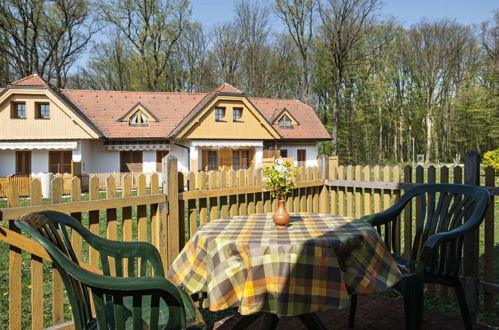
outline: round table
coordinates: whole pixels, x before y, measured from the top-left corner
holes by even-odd
[[[258,214],[214,220],[200,227],[172,264],[167,275],[172,282],[192,293],[207,292],[206,302],[211,312],[238,306],[240,314],[247,315],[262,312],[272,313],[278,316],[291,316],[316,312],[322,310],[348,307],[350,294],[366,294],[387,289],[395,284],[401,277],[398,267],[374,228],[369,224],[355,219],[325,214],[291,214],[291,224],[285,228],[277,228],[272,221],[272,214]]]

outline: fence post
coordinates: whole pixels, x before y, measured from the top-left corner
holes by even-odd
[[[167,268],[172,263],[180,251],[180,241],[179,210],[178,169],[177,158],[172,155],[169,155],[163,159],[163,165],[167,164],[163,168],[163,193],[167,193],[168,204],[166,228],[166,235],[167,239],[165,243],[166,244],[167,258]]]
[[[465,292],[470,313],[471,321],[474,329],[476,326],[478,303],[478,286],[479,282],[478,277],[478,254],[479,230],[469,234],[465,237],[463,254],[464,264],[463,264]],[[480,185],[480,157],[477,151],[472,151],[465,154],[464,165],[464,183],[466,184],[478,186]],[[464,218],[468,218],[466,214]]]
[[[327,156],[325,155],[320,155],[318,160],[318,164],[320,176],[320,179],[324,180],[328,179],[329,169],[329,160]]]
[[[8,316],[9,324],[9,329],[22,329],[22,324],[21,310],[22,302],[22,260],[21,249],[15,246],[11,245],[9,247],[9,295],[9,318]],[[6,183],[7,207],[19,207],[20,205],[18,193],[18,188],[16,182],[10,181]],[[9,229],[20,234],[20,230],[15,226],[13,221],[8,222]]]
[[[319,159],[320,179],[325,181],[321,188],[319,200],[320,200],[319,207],[319,212],[325,214],[330,213],[329,201],[329,197],[327,185],[325,184],[329,177],[329,158],[325,155],[320,155]]]

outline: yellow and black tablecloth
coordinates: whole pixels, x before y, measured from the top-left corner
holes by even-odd
[[[371,225],[354,219],[324,214],[293,214],[289,228],[276,228],[272,220],[272,214],[235,217],[216,220],[200,227],[171,266],[167,276],[177,285],[184,287],[189,293],[208,292],[207,304],[210,310],[216,311],[232,307],[239,307],[239,312],[244,315],[260,312],[268,312],[283,316],[289,316],[315,312],[321,310],[348,307],[350,293],[365,294],[383,290],[394,285],[401,277],[398,267],[378,235]]]

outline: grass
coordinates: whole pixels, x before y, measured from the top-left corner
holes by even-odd
[[[8,324],[8,246],[0,241],[0,324]],[[23,318],[22,322],[23,328],[29,328],[31,323],[30,288],[30,256],[24,252],[22,258],[22,285],[23,291],[22,312]],[[461,318],[459,308],[454,299],[452,292],[447,299],[441,298],[437,296],[431,297],[425,296],[425,307],[442,313],[452,317]],[[45,325],[51,324],[51,290],[50,263],[44,261],[44,291],[45,303],[44,305]],[[481,324],[499,327],[499,300],[497,296],[495,298],[495,313],[485,313],[482,306],[478,317]],[[228,309],[228,310],[215,313],[202,309],[202,313],[208,325],[212,325],[219,320],[237,312],[236,309]],[[494,263],[495,267],[494,282],[499,284],[499,234],[496,233],[494,246],[495,258]],[[499,199],[496,198],[494,209],[494,232],[499,233]],[[480,262],[483,266],[484,240],[483,242],[484,230],[480,229]],[[102,235],[105,235],[105,212],[101,212],[100,230]],[[65,308],[66,318],[70,320],[71,316],[68,302],[66,301]],[[29,200],[21,199],[21,206],[26,206],[30,204]],[[391,291],[382,294],[395,297],[399,295]],[[6,207],[6,200],[0,200],[0,208]],[[44,198],[43,203],[47,204],[51,201]],[[118,210],[118,219],[121,219],[121,210]],[[6,222],[0,222],[0,226],[6,226]],[[82,200],[88,199],[88,196],[83,195]],[[437,183],[439,180],[439,171],[437,171]],[[452,183],[452,171],[450,171],[450,180]],[[89,220],[83,217],[84,224]],[[104,194],[100,197],[104,199]],[[484,267],[480,267],[481,272]],[[67,201],[67,198],[62,201]]]

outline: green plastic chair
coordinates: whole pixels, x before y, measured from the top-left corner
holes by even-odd
[[[82,226],[77,220],[66,214],[53,211],[45,211],[25,215],[15,222],[16,226],[24,231],[44,247],[53,260],[53,265],[59,272],[64,283],[71,306],[76,329],[198,329],[204,327],[204,322],[189,296],[170,282],[164,276],[164,270],[159,253],[153,245],[145,242],[122,242],[108,240],[93,234]],[[86,270],[80,266],[71,244],[69,228],[76,231],[88,244],[99,252],[103,276]],[[114,259],[114,276],[110,276],[112,264],[110,258]],[[91,299],[95,307],[95,317],[91,311]],[[126,273],[124,265],[125,259],[127,262]]]
[[[455,289],[466,329],[472,329],[471,321],[462,284],[459,278],[459,273],[462,256],[462,249],[464,237],[478,228],[484,218],[490,199],[490,193],[485,189],[477,186],[450,184],[423,184],[407,191],[393,206],[382,212],[360,218],[377,227],[380,233],[384,230],[384,241],[403,274],[402,280],[394,287],[402,294],[404,300],[405,320],[405,329],[421,329],[423,322],[423,299],[424,283],[444,284]],[[416,221],[411,256],[407,259],[400,255],[396,242],[397,227],[395,221],[404,209],[405,205],[414,198],[419,198],[421,215]],[[353,294],[351,302],[349,326],[353,328],[354,322],[357,296]]]

